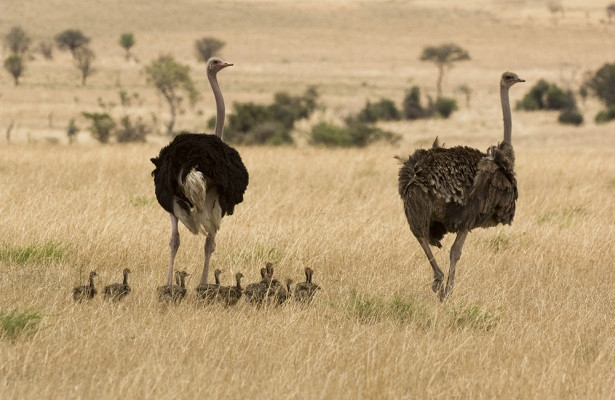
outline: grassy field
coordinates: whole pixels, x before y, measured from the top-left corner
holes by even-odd
[[[181,0],[172,3],[111,1],[83,8],[74,0],[47,2],[33,0],[0,4],[0,33],[19,23],[37,41],[74,26],[91,35],[99,69],[83,88],[68,55],[57,52],[54,61],[33,60],[17,89],[4,70],[0,75],[0,333],[0,399],[287,398],[291,399],[510,398],[611,398],[615,386],[614,281],[615,175],[613,124],[595,125],[592,118],[601,106],[592,99],[581,105],[587,123],[578,128],[558,125],[555,113],[512,112],[520,196],[513,225],[471,232],[466,242],[452,297],[442,305],[431,291],[432,273],[426,258],[408,228],[397,192],[397,156],[431,144],[436,135],[448,146],[466,144],[484,149],[500,140],[502,130],[497,83],[503,70],[512,70],[528,81],[510,89],[513,104],[541,77],[562,85],[579,83],[583,73],[615,60],[604,48],[613,48],[615,25],[605,25],[604,5],[586,6],[584,1],[565,1],[566,14],[555,23],[543,2],[474,0],[453,7],[448,1],[373,2],[345,1],[241,1],[221,3]],[[444,82],[445,95],[464,82],[474,89],[471,107],[463,105],[450,119],[390,123],[382,126],[404,136],[395,146],[379,144],[363,149],[324,150],[303,144],[280,148],[239,147],[251,178],[244,202],[222,224],[212,262],[228,285],[236,272],[243,272],[246,284],[256,281],[266,261],[274,262],[277,277],[302,281],[305,266],[315,269],[314,281],[323,287],[310,307],[289,306],[257,310],[242,302],[232,309],[197,306],[193,297],[202,266],[204,239],[180,228],[182,240],[176,265],[192,274],[187,283],[191,294],[180,306],[161,306],[154,289],[165,281],[170,220],[155,200],[150,161],[166,139],[155,135],[145,144],[103,146],[88,137],[80,111],[99,111],[98,100],[118,102],[118,90],[137,92],[144,101],[129,112],[166,119],[166,109],[139,71],[160,53],[169,52],[191,67],[204,99],[178,118],[178,128],[202,130],[215,109],[203,74],[192,53],[192,41],[207,34],[226,40],[223,56],[237,64],[219,75],[228,104],[234,101],[270,101],[275,91],[302,92],[308,85],[317,84],[327,110],[314,118],[340,118],[383,96],[399,101],[412,83],[435,93],[436,67],[418,60],[422,47],[452,40],[468,50],[473,58],[452,68]],[[119,281],[123,267],[130,267],[133,291],[123,304],[106,304],[100,296],[85,304],[73,304],[71,288],[85,282],[91,269],[99,272],[98,287]],[[135,32],[137,62],[126,63],[116,39],[127,30]],[[83,130],[76,144],[68,146],[65,131],[69,119],[76,117]],[[446,268],[452,236],[434,256]],[[302,123],[295,134],[304,139],[310,124]],[[15,124],[8,144],[3,133],[12,120]],[[11,335],[25,320],[36,326]]]

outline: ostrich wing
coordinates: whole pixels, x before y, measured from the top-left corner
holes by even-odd
[[[515,204],[518,194],[514,172],[508,168],[505,158],[498,150],[492,148],[493,154],[482,158],[478,165],[478,170],[470,193],[466,200],[465,204],[449,209],[451,221],[455,230],[470,230],[477,227],[485,227],[494,226],[499,223],[508,224],[512,222],[515,212]]]
[[[226,144],[218,136],[207,134],[180,134],[167,146],[161,149],[159,156],[151,160],[156,167],[152,173],[155,182],[157,198],[162,207],[170,213],[173,209],[173,199],[177,201],[180,206],[188,210],[191,204],[178,183],[178,178],[183,182],[192,169],[199,170],[208,181],[208,185],[212,183],[217,187],[220,204],[223,214],[233,214],[235,205],[243,202],[243,196],[248,184],[249,176],[238,152]]]

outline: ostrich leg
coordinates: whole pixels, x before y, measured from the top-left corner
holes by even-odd
[[[446,288],[439,292],[440,301],[442,301],[452,292],[454,285],[455,272],[456,264],[459,260],[461,256],[462,252],[462,248],[468,233],[468,231],[459,231],[450,251],[450,265],[449,274],[447,280]]]
[[[175,257],[177,253],[178,249],[180,245],[180,238],[178,228],[178,219],[172,214],[170,214],[171,221],[172,225],[172,231],[169,243],[171,252],[170,257],[168,273],[167,278],[167,284],[168,286],[172,285],[173,269]]]
[[[210,264],[210,259],[212,254],[215,250],[216,245],[215,240],[216,233],[208,233],[205,243],[204,248],[205,257],[204,266],[201,278],[200,285],[206,285],[208,280],[208,272]]]
[[[429,246],[428,242],[425,238],[421,238],[417,237],[417,238],[427,257],[429,261],[434,273],[434,280],[432,286],[432,290],[437,293],[442,292],[442,287],[444,276],[443,272],[439,267],[437,263]]]

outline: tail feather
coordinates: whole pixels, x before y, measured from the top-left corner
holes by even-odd
[[[196,209],[197,213],[202,213],[205,202],[207,190],[207,183],[202,173],[193,168],[186,176],[185,180],[182,183],[182,188],[186,197]]]

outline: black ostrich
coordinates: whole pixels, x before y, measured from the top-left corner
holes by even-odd
[[[217,110],[215,134],[180,134],[168,145],[161,149],[159,156],[150,160],[156,165],[152,173],[154,179],[156,196],[159,203],[170,215],[172,227],[170,242],[171,251],[167,277],[167,285],[172,285],[174,259],[180,244],[178,221],[182,222],[193,234],[203,233],[206,237],[204,248],[205,257],[203,271],[201,276],[200,285],[206,285],[211,256],[215,249],[215,237],[220,225],[221,219],[225,214],[232,215],[235,206],[243,201],[243,196],[248,184],[248,173],[238,152],[222,141],[225,115],[224,101],[217,80],[217,73],[224,68],[234,65],[214,56],[207,61],[207,74],[216,102]]]
[[[461,255],[463,245],[469,231],[477,227],[485,228],[503,224],[511,224],[515,213],[515,203],[518,195],[514,167],[515,158],[511,140],[512,123],[508,92],[510,87],[516,83],[525,81],[512,72],[506,72],[501,76],[500,91],[504,125],[504,133],[503,142],[488,149],[486,154],[476,149],[460,146],[447,149],[439,146],[437,138],[431,150],[418,149],[407,159],[398,158],[403,164],[399,172],[399,192],[404,204],[404,210],[411,230],[426,254],[434,272],[433,291],[437,293],[442,302],[451,292],[454,285],[455,267]],[[433,255],[429,245],[441,247],[440,240],[449,232],[458,233],[450,251],[450,267],[446,287],[443,284],[444,275]]]

